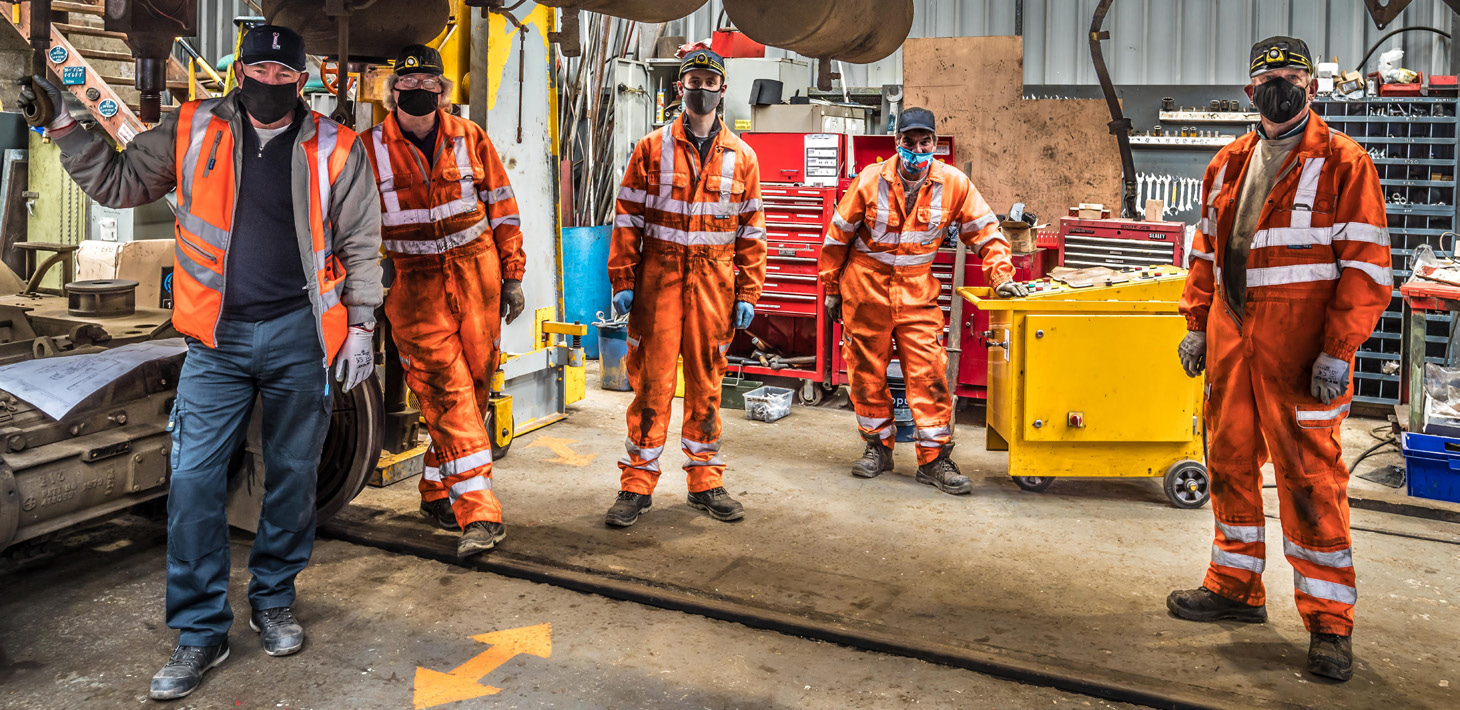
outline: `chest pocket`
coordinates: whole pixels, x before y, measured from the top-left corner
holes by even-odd
[[[729,231],[738,226],[740,211],[746,198],[746,187],[743,180],[726,180],[722,175],[711,175],[706,177],[704,193],[701,197],[704,201],[695,207],[696,211],[704,220],[706,224],[711,224],[717,228],[710,231]]]

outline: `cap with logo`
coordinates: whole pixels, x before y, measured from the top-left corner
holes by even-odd
[[[1304,40],[1286,36],[1274,36],[1262,40],[1254,44],[1251,49],[1250,76],[1254,77],[1272,70],[1286,67],[1301,68],[1311,73],[1315,70],[1311,54]]]
[[[909,107],[899,116],[896,127],[896,131],[899,135],[911,130],[925,130],[936,133],[934,114],[928,109],[917,107]]]
[[[406,47],[401,50],[394,64],[394,74],[399,75],[418,73],[441,76],[444,70],[442,58],[438,51],[430,47],[419,44],[414,44]]]
[[[725,77],[724,59],[712,50],[699,49],[686,54],[682,59],[678,74],[681,78],[687,72],[693,70],[707,70]]]
[[[238,61],[245,65],[251,65],[271,62],[280,64],[295,71],[302,72],[306,70],[306,56],[304,42],[298,33],[286,27],[266,24],[253,27],[243,37],[240,44]]]

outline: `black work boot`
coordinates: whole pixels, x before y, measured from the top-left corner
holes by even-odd
[[[271,656],[286,656],[298,652],[302,647],[305,635],[304,630],[295,618],[290,607],[279,607],[252,611],[250,618],[250,628],[260,634],[261,643],[266,653]]]
[[[744,515],[744,509],[742,505],[730,497],[724,487],[717,487],[703,492],[689,492],[688,497],[688,503],[691,507],[705,511],[712,517],[718,520],[727,522],[741,519]]]
[[[504,525],[500,522],[478,521],[467,525],[459,541],[457,551],[458,557],[463,559],[493,549],[497,543],[504,539],[506,534]]]
[[[620,491],[615,502],[608,511],[605,517],[605,524],[614,527],[627,527],[632,525],[636,522],[640,515],[651,510],[652,506],[652,496],[629,491]]]
[[[443,498],[433,501],[423,501],[420,506],[420,513],[438,527],[447,530],[459,530],[460,527],[456,520],[449,498]]]
[[[866,448],[863,455],[853,466],[851,472],[853,476],[861,478],[873,478],[893,469],[892,450],[879,440],[875,439],[867,441]]]
[[[216,646],[177,646],[169,660],[164,666],[152,679],[148,696],[154,700],[169,700],[185,697],[198,688],[204,675],[208,670],[221,664],[229,656],[229,646],[226,640]]]
[[[1171,614],[1181,619],[1205,622],[1228,620],[1246,623],[1264,623],[1268,620],[1265,606],[1255,606],[1221,596],[1204,587],[1191,590],[1177,590],[1168,595],[1167,606]]]
[[[1349,681],[1353,675],[1353,660],[1350,636],[1320,633],[1312,633],[1308,655],[1308,671],[1315,675],[1340,681]]]
[[[917,468],[916,481],[934,486],[945,493],[960,495],[971,493],[972,487],[970,480],[961,474],[957,466],[951,461],[950,455],[954,445],[950,443],[943,446],[937,458]]]

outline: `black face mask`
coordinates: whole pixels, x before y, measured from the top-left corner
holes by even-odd
[[[1282,124],[1294,118],[1306,107],[1307,101],[1306,89],[1295,85],[1285,79],[1277,78],[1258,85],[1253,91],[1253,101],[1260,114],[1271,122]]]
[[[683,98],[685,107],[691,112],[698,115],[711,115],[719,105],[722,95],[721,90],[697,89],[685,89]]]
[[[401,110],[410,115],[419,117],[433,113],[438,108],[440,94],[423,89],[413,89],[409,90],[400,90],[397,104]]]
[[[297,83],[279,84],[268,84],[246,76],[240,88],[240,99],[246,111],[251,117],[264,124],[274,123],[284,118],[295,108],[299,101]]]

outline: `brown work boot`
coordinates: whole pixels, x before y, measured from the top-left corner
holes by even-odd
[[[861,478],[874,478],[893,469],[892,450],[879,440],[874,439],[867,442],[864,454],[853,466],[851,472],[853,476]]]
[[[1350,636],[1319,633],[1312,633],[1308,655],[1308,671],[1315,675],[1339,681],[1349,681],[1353,675],[1353,659]]]
[[[1228,620],[1246,623],[1264,623],[1268,620],[1265,606],[1254,606],[1224,597],[1204,587],[1190,590],[1175,590],[1168,596],[1167,605],[1171,614],[1181,619],[1204,622]]]
[[[505,527],[501,522],[477,521],[468,524],[463,532],[458,544],[458,557],[463,559],[493,549],[497,543],[505,538]]]
[[[937,458],[918,467],[916,478],[918,482],[933,485],[943,492],[955,495],[961,495],[971,493],[972,487],[970,480],[961,474],[960,470],[950,458],[951,451],[954,445],[950,443],[943,446]]]
[[[704,511],[717,520],[728,522],[742,519],[744,515],[744,508],[740,503],[731,498],[724,487],[717,487],[706,491],[688,493],[687,502],[692,507]]]
[[[449,498],[443,498],[432,501],[423,501],[420,506],[420,513],[428,520],[440,528],[447,530],[459,530],[459,525],[455,517]]]

